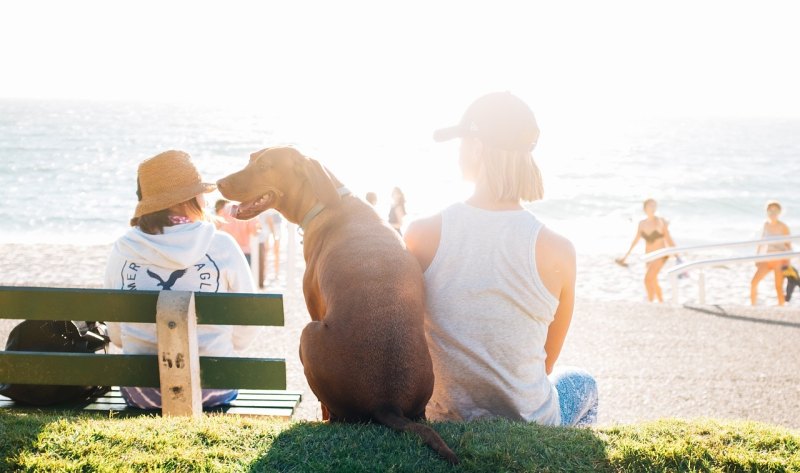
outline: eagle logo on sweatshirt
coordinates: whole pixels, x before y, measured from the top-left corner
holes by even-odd
[[[184,275],[187,271],[187,269],[177,270],[172,272],[169,277],[167,281],[165,281],[156,273],[148,269],[146,272],[150,277],[159,281],[157,285],[163,289],[161,290],[170,290],[177,280]]]
[[[120,274],[121,278],[121,289],[130,290],[180,290],[196,292],[218,292],[220,284],[220,272],[216,263],[207,253],[200,261],[183,269],[172,270],[148,264],[128,260],[124,263]]]

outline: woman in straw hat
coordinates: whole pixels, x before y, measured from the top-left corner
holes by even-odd
[[[204,194],[214,190],[216,186],[203,182],[188,154],[180,151],[167,151],[140,163],[138,170],[138,204],[131,222],[132,228],[115,243],[106,270],[105,287],[124,290],[178,290],[198,292],[255,292],[255,285],[241,249],[230,235],[220,232],[204,216]],[[199,355],[212,356],[233,356],[248,345],[257,335],[251,327],[198,326]],[[156,324],[108,323],[111,341],[129,354],[152,354],[157,352]],[[122,387],[122,394],[128,404],[140,408],[159,408],[161,404],[160,390],[156,388]],[[203,406],[212,406],[228,403],[237,397],[237,390],[203,389]]]
[[[428,309],[426,329],[436,382],[425,414],[432,420],[467,420],[491,417],[501,417],[550,425],[590,425],[597,416],[597,388],[594,379],[583,370],[554,368],[572,318],[575,280],[575,254],[571,243],[547,228],[530,212],[522,207],[521,202],[541,199],[543,192],[541,176],[530,154],[540,134],[533,113],[523,101],[507,92],[486,95],[473,102],[458,125],[435,133],[436,141],[461,138],[460,163],[463,178],[474,183],[474,194],[464,202],[452,205],[437,215],[411,223],[404,238],[424,271]]]

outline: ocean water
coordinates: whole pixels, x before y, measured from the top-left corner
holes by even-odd
[[[189,151],[206,180],[214,181],[246,164],[249,153],[275,144],[292,144],[323,162],[358,195],[374,190],[379,196],[379,212],[387,212],[392,186],[404,189],[410,218],[431,213],[468,195],[469,187],[458,179],[457,144],[434,144],[430,138],[431,121],[406,119],[382,122],[380,117],[353,117],[336,121],[307,119],[300,110],[290,114],[277,110],[193,105],[14,100],[0,103],[0,242],[97,244],[111,242],[124,232],[136,203],[135,178],[137,163],[168,148]],[[642,298],[640,280],[643,264],[624,271],[609,262],[626,251],[634,235],[643,200],[651,196],[659,201],[659,213],[670,221],[672,234],[678,246],[753,239],[759,237],[766,200],[777,199],[785,206],[782,218],[796,233],[800,228],[800,119],[731,118],[635,119],[604,122],[541,116],[542,137],[535,153],[545,181],[545,200],[528,205],[546,223],[572,240],[580,256],[587,292],[603,298]],[[740,297],[748,268],[729,268],[730,275],[712,280],[738,278],[726,295]],[[745,254],[756,250],[746,248],[725,253]],[[433,109],[432,116],[454,116]]]

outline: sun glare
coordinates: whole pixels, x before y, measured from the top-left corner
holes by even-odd
[[[228,111],[219,129],[244,129],[264,139],[253,147],[296,143],[305,152],[321,158],[358,192],[376,191],[386,193],[395,185],[407,186],[428,208],[437,208],[444,196],[463,195],[467,187],[457,178],[456,149],[431,142],[432,130],[455,123],[464,109],[475,97],[491,91],[510,90],[532,106],[543,132],[535,157],[544,171],[547,197],[567,196],[569,163],[563,154],[585,155],[630,123],[645,117],[795,117],[800,115],[800,66],[793,59],[800,35],[796,22],[800,8],[794,1],[774,1],[757,5],[740,1],[677,1],[662,5],[635,1],[589,2],[406,2],[395,4],[368,2],[261,2],[224,4],[200,1],[115,3],[92,0],[74,2],[42,1],[7,3],[0,7],[0,48],[4,71],[0,76],[0,97],[9,99],[160,102],[221,107]]]

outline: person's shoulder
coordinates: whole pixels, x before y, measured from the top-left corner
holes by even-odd
[[[431,216],[418,219],[412,222],[407,228],[403,236],[406,247],[417,260],[420,266],[423,271],[427,270],[434,258],[439,246],[441,236],[442,220],[441,214],[436,214]]]
[[[539,275],[552,294],[558,294],[565,285],[573,285],[576,275],[576,255],[574,246],[570,240],[544,226],[540,231],[536,241],[534,252],[536,264]]]
[[[545,226],[540,231],[537,241],[537,250],[545,252],[566,262],[570,262],[574,263],[576,255],[574,246],[570,240]]]
[[[212,244],[220,247],[227,248],[232,246],[238,248],[238,244],[232,235],[221,229],[216,229],[214,233]]]
[[[437,236],[441,233],[442,219],[441,212],[433,215],[416,219],[409,224],[405,232],[406,239],[412,238],[411,239],[423,241],[433,236]]]

